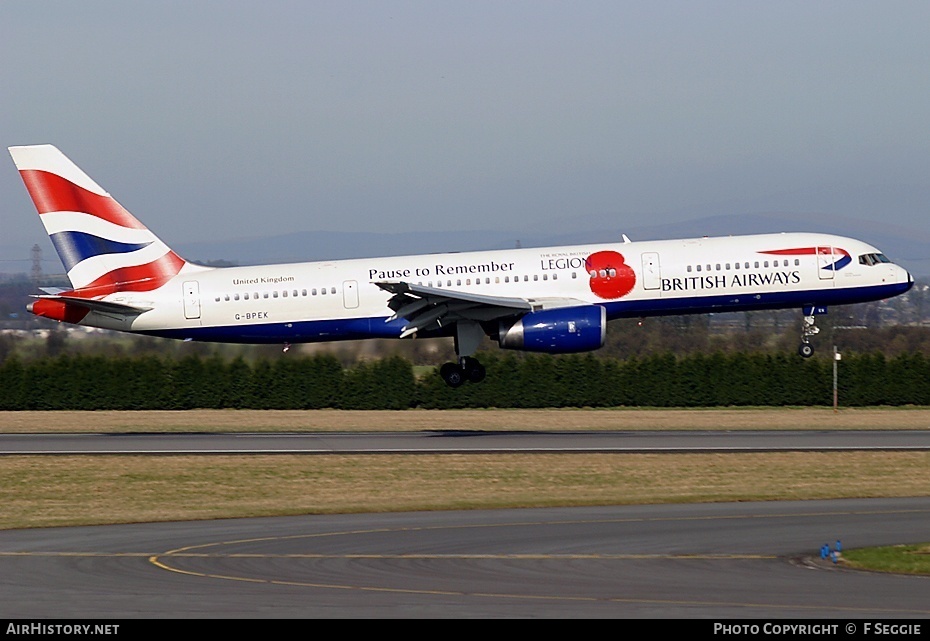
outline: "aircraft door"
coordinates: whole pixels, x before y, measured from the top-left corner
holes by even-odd
[[[346,309],[356,309],[359,305],[359,298],[357,281],[351,280],[343,282],[343,287],[344,305]]]
[[[818,275],[821,280],[827,280],[834,279],[835,271],[833,266],[840,257],[834,253],[834,248],[829,246],[820,246],[816,248],[817,256],[817,265]]]
[[[183,283],[183,302],[185,319],[199,319],[201,316],[201,308],[199,290],[199,285],[198,281],[187,281]]]
[[[661,288],[661,278],[659,256],[657,252],[646,252],[642,254],[641,262],[642,260],[643,285],[644,289],[651,290],[656,290]]]

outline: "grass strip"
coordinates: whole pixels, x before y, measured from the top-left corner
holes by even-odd
[[[563,454],[425,455],[87,456],[7,456],[0,467],[0,529],[135,522],[149,522],[300,514],[735,501],[790,500],[930,495],[930,452],[876,452],[744,454]]]

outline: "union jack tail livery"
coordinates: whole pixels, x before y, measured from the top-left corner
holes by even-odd
[[[483,381],[485,369],[473,356],[488,337],[506,349],[551,353],[583,352],[603,346],[609,319],[791,308],[802,310],[800,356],[811,357],[816,318],[831,306],[883,299],[906,292],[913,284],[913,277],[874,247],[856,239],[830,234],[792,233],[634,242],[623,236],[623,242],[584,245],[221,268],[209,268],[184,261],[54,146],[10,147],[11,154],[72,283],[72,290],[46,290],[27,309],[37,315],[74,324],[186,340],[245,343],[294,343],[376,338],[453,337],[457,359],[440,367],[440,376],[452,387]]]
[[[120,291],[146,291],[158,288],[180,272],[185,262],[53,145],[10,147],[10,152],[48,233],[61,259],[74,290],[82,296],[94,297]]]

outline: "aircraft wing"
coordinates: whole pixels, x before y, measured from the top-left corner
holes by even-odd
[[[450,325],[459,321],[488,321],[511,316],[519,316],[537,310],[588,304],[581,300],[562,298],[546,298],[532,299],[494,296],[429,287],[401,281],[381,281],[374,284],[393,295],[387,304],[395,312],[386,322],[402,318],[408,321],[399,337],[404,338],[423,330]]]

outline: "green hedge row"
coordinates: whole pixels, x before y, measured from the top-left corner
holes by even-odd
[[[692,355],[680,358],[668,355],[622,360],[596,358],[592,355],[573,356],[522,355],[494,351],[480,356],[488,371],[486,381],[450,390],[434,372],[416,380],[411,363],[397,356],[344,368],[331,356],[302,357],[284,356],[276,360],[252,362],[193,357],[177,360],[154,357],[124,358],[69,356],[26,362],[10,359],[0,365],[0,410],[130,410],[216,408],[261,409],[310,409],[317,408],[376,409],[500,407],[510,408],[646,406],[669,407],[832,405],[832,362],[826,359],[802,359],[794,355],[740,354]],[[917,353],[888,359],[879,354],[848,355],[839,364],[839,399],[842,406],[930,404],[930,360]]]

